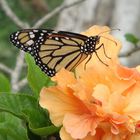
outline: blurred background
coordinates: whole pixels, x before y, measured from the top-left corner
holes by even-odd
[[[19,57],[25,58],[21,53],[19,56],[19,50],[12,45],[9,40],[9,35],[13,32],[25,27],[32,28],[30,27],[49,28],[59,30],[65,30],[75,32],[80,32],[85,30],[94,25],[106,25],[112,28],[118,28],[122,31],[114,31],[112,32],[122,43],[123,48],[121,49],[121,53],[123,57],[120,57],[121,62],[125,65],[132,67],[140,64],[140,53],[139,49],[130,55],[127,55],[128,52],[132,50],[135,46],[134,44],[130,43],[126,40],[124,36],[126,33],[130,33],[134,34],[138,38],[140,38],[140,0],[79,0],[22,0],[0,0],[0,73],[3,73],[12,83],[12,72],[14,72],[17,67],[17,61],[21,61]],[[28,89],[27,82],[25,78],[27,70],[25,63],[22,63],[20,74],[16,82],[18,82],[23,79],[23,86],[17,89],[13,87],[13,91],[23,90],[23,91]],[[41,25],[35,26],[37,22],[47,15],[51,12],[52,13],[56,8],[60,8],[65,7],[57,11],[54,15],[50,15],[50,18],[46,19]],[[10,15],[12,10],[15,15],[23,24],[23,26],[18,24],[14,21],[14,17]],[[74,2],[78,1],[78,3]],[[8,69],[10,70],[8,73]],[[75,3],[72,5],[70,4]]]

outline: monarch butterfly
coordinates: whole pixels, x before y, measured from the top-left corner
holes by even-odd
[[[88,37],[87,36],[75,33],[63,31],[59,31],[57,32],[53,30],[41,29],[25,29],[23,30],[17,31],[10,35],[10,39],[13,44],[14,45],[22,50],[31,54],[34,58],[36,62],[36,63],[42,70],[44,72],[49,76],[53,76],[63,67],[68,70],[72,70],[77,66],[84,60],[89,56],[90,56],[87,62],[86,63],[89,61],[93,53],[95,53],[98,58],[102,63],[106,65],[99,57],[96,51],[102,47],[103,47],[104,51],[104,54],[109,58],[105,53],[104,44],[101,44],[101,45],[97,47],[97,43],[98,45],[100,41],[100,37],[99,35]]]

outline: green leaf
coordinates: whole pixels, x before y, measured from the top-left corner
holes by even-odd
[[[27,122],[28,122],[29,126],[29,129],[34,133],[38,135],[47,135],[55,133],[53,132],[58,132],[58,128],[52,126],[51,122],[50,122],[48,114],[38,105],[38,101],[35,97],[24,94],[12,94],[6,93],[8,94],[2,93],[0,93],[0,111],[5,111],[10,113],[22,119]],[[51,130],[50,128],[51,126]]]
[[[10,90],[10,83],[8,79],[1,73],[0,74],[0,92],[9,92]]]
[[[3,140],[29,140],[27,135],[27,131],[23,124],[22,120],[10,114],[11,113],[0,112],[0,139]]]
[[[126,33],[128,34],[125,34],[125,37],[128,42],[130,42],[135,45],[140,41],[140,39],[137,38],[137,37],[130,33]]]
[[[47,87],[55,84],[54,83],[54,82],[51,81],[50,77],[49,77],[45,74],[40,69],[35,63],[32,57],[28,54],[26,54],[26,61],[28,65],[28,76],[27,74],[28,81],[30,86],[34,92],[37,98],[39,95],[40,91],[44,85],[45,86]]]
[[[47,127],[44,127],[37,129],[32,130],[33,133],[34,131],[34,133],[42,136],[46,135],[47,136],[53,134],[57,132],[59,132],[60,128],[55,127],[54,125],[51,125]]]

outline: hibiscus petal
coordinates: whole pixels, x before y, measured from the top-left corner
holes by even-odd
[[[129,103],[126,107],[125,109],[124,107],[124,113],[130,116],[136,120],[138,120],[136,121],[140,120],[140,82],[139,82],[133,87],[133,91],[132,89],[131,94],[130,92],[127,98],[129,100],[126,102],[130,102]]]
[[[63,125],[62,124],[63,118],[66,113],[69,112],[75,113],[78,114],[88,113],[89,111],[83,103],[77,98],[74,95],[70,94],[68,95],[63,93],[63,92],[56,88],[52,87],[53,88],[49,87],[51,88],[43,88],[41,91],[40,96],[40,100],[39,102],[42,107],[48,109],[48,110],[50,114],[50,118],[53,123],[57,126]]]
[[[131,69],[120,65],[118,65],[116,71],[117,69],[117,74],[118,78],[126,80],[130,80],[131,79],[135,76],[136,72],[136,70],[135,69]]]
[[[92,95],[95,99],[97,99],[101,101],[103,105],[106,105],[109,99],[110,93],[109,89],[106,85],[102,84],[98,84],[94,87],[94,91]]]
[[[71,134],[68,134],[65,130],[63,126],[60,131],[60,134],[61,140],[76,140],[74,139],[69,135]]]
[[[95,135],[96,131],[97,130],[95,130],[97,126],[97,122],[96,118],[95,118],[89,114],[90,115],[86,114],[80,115],[70,114],[71,113],[67,114],[66,114],[63,121],[63,125],[68,133],[70,134],[72,138],[77,139],[81,139],[85,138],[88,134],[89,132],[91,135]]]
[[[68,71],[63,68],[55,75],[57,76],[52,77],[52,80],[56,82],[57,82],[58,87],[62,90],[68,92],[66,91],[70,92],[71,90],[72,89],[68,86],[71,84],[73,84],[77,81],[76,80],[73,73]]]

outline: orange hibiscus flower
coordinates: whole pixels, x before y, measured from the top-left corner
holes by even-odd
[[[120,47],[120,43],[107,33],[103,33],[101,38],[100,43],[104,44],[106,53],[111,59],[106,58],[103,48],[99,49],[97,53],[102,61],[109,65],[108,67],[101,63],[99,59],[93,54],[92,58],[87,65],[85,71],[84,69],[85,61],[76,68],[76,76],[71,72],[64,69],[57,73],[55,77],[52,78],[52,80],[57,82],[57,86],[47,88],[43,88],[40,94],[40,100],[39,102],[42,107],[48,109],[52,123],[57,126],[62,126],[60,132],[60,136],[62,140],[123,140],[139,140],[140,138],[140,85],[140,67],[130,69],[119,64],[118,57],[117,57]],[[93,36],[103,32],[110,29],[107,27],[94,26],[82,34],[89,36]]]

